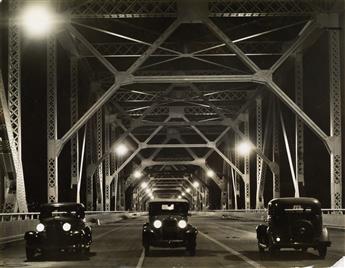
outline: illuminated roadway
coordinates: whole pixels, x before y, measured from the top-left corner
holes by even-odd
[[[192,216],[189,221],[197,227],[200,232],[197,239],[197,249],[195,258],[190,256],[182,249],[153,249],[149,257],[144,257],[141,245],[141,228],[147,217],[141,217],[125,220],[115,223],[98,226],[93,228],[93,240],[90,256],[84,259],[71,255],[44,259],[38,258],[32,262],[26,262],[24,240],[8,244],[0,249],[0,267],[264,267],[330,267],[345,255],[345,230],[339,229],[329,229],[332,245],[329,249],[325,260],[320,260],[314,250],[310,249],[305,253],[293,251],[282,251],[272,257],[266,253],[262,258],[258,253],[256,241],[255,228],[257,222],[249,221],[242,221],[212,217]]]

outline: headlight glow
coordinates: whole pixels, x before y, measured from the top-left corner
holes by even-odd
[[[64,223],[62,227],[64,231],[69,231],[71,228],[71,224],[70,224],[66,222],[67,223]]]
[[[155,220],[153,223],[153,226],[157,229],[161,228],[162,224],[163,223],[159,220]]]
[[[183,229],[187,226],[187,222],[184,220],[180,220],[178,223],[178,227],[182,229]]]
[[[44,231],[45,227],[42,223],[40,223],[36,226],[36,230],[39,232],[40,232]]]

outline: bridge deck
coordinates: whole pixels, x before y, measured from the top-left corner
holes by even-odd
[[[317,252],[311,249],[306,253],[291,251],[282,251],[273,257],[267,255],[260,257],[256,244],[255,227],[257,223],[252,221],[237,221],[215,217],[192,216],[191,221],[200,231],[197,241],[197,252],[195,257],[190,257],[181,249],[168,250],[164,249],[153,249],[150,257],[144,257],[141,245],[141,227],[147,218],[140,217],[110,224],[103,225],[93,228],[94,240],[89,258],[81,259],[74,256],[63,256],[46,259],[38,259],[33,262],[26,262],[24,246],[24,241],[8,244],[0,249],[0,267],[254,267],[330,267],[345,255],[345,231],[340,229],[329,229],[332,243],[325,260],[318,259]]]

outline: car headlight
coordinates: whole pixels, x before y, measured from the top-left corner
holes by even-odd
[[[157,229],[161,228],[162,224],[163,223],[159,220],[155,220],[153,223],[153,226]]]
[[[71,224],[70,224],[66,222],[67,223],[64,223],[62,227],[64,231],[69,231],[71,228]]]
[[[45,227],[44,224],[40,223],[36,226],[36,230],[39,232],[40,232],[44,231]]]
[[[183,229],[187,226],[187,222],[184,220],[180,220],[178,223],[178,227],[182,229]]]

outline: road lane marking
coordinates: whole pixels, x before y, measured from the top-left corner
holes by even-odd
[[[145,252],[143,248],[141,255],[137,264],[136,268],[141,268],[143,264],[145,256]]]
[[[240,232],[252,235],[255,235],[256,233],[257,232],[249,231],[245,230],[234,227],[228,226],[223,226],[219,224],[215,223],[211,223],[214,225],[218,227],[221,227],[223,229],[228,229],[236,232]]]
[[[264,268],[265,266],[262,265],[245,256],[239,252],[231,248],[219,241],[200,231],[197,232],[209,240],[213,242],[227,251],[232,254],[240,258],[250,265],[254,267],[260,267]]]
[[[123,227],[124,226],[118,226],[108,231],[95,236],[93,236],[93,240],[99,239],[100,238],[114,231]]]

